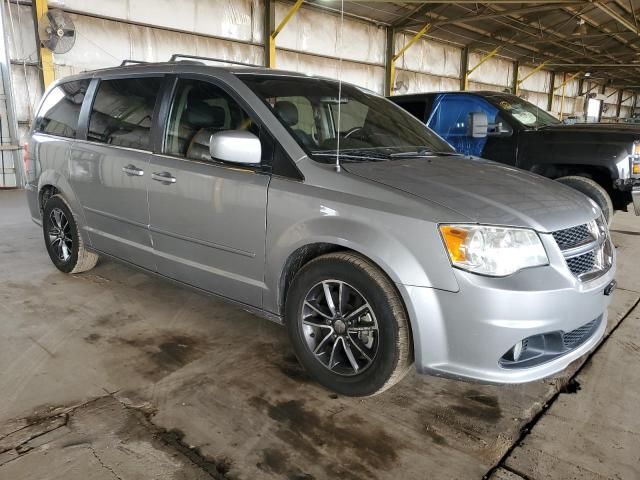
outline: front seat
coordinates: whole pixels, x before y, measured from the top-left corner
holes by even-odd
[[[188,108],[186,112],[187,116],[186,120],[196,131],[187,148],[186,157],[192,159],[210,161],[209,146],[211,135],[224,129],[226,117],[225,110],[221,107],[206,105],[203,101],[202,104],[198,104]]]
[[[274,110],[276,114],[286,125],[290,127],[295,135],[302,143],[306,147],[310,149],[317,147],[317,146],[312,137],[307,133],[302,130],[291,128],[295,125],[298,124],[299,118],[297,107],[292,102],[286,101],[277,101],[274,107]]]

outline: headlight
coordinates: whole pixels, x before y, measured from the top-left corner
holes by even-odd
[[[530,229],[458,224],[460,225],[440,225],[439,228],[452,263],[456,267],[475,273],[492,276],[506,276],[528,267],[543,266],[548,264],[548,258],[545,250],[537,233]]]

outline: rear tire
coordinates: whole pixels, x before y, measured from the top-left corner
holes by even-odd
[[[59,195],[54,195],[48,199],[45,205],[43,215],[43,231],[46,248],[53,263],[61,272],[74,274],[88,271],[96,265],[98,259],[98,255],[87,250],[80,234],[75,217],[63,197]]]
[[[609,226],[611,224],[615,210],[610,196],[604,188],[592,179],[579,176],[566,176],[555,180],[577,190],[584,194],[596,202],[601,209]]]
[[[295,276],[287,295],[285,310],[285,322],[296,356],[307,372],[326,388],[347,396],[371,396],[382,392],[401,380],[409,370],[413,361],[413,353],[408,318],[399,294],[391,281],[376,267],[360,255],[344,252],[337,252],[320,256],[303,266]]]

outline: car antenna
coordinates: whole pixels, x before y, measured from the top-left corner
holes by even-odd
[[[337,129],[336,133],[337,137],[337,144],[336,157],[335,170],[339,173],[341,172],[340,157],[340,137],[341,115],[341,108],[342,100],[341,102],[342,88],[342,63],[343,51],[342,47],[343,31],[344,7],[344,0],[341,0],[340,21],[339,48],[339,52],[338,85],[338,110]]]

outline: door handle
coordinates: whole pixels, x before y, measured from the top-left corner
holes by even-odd
[[[176,183],[176,178],[171,175],[171,173],[167,172],[154,172],[151,176],[152,180],[158,181],[166,185],[168,185]]]
[[[144,172],[143,170],[138,168],[131,164],[124,166],[122,169],[123,172],[130,176],[141,176],[145,173]]]

